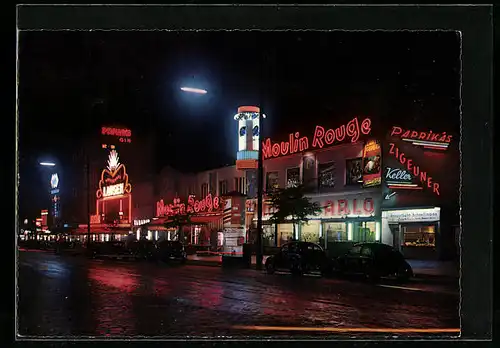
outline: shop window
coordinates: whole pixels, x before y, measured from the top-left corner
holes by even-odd
[[[266,191],[272,191],[275,189],[279,188],[279,177],[278,172],[267,172],[266,175]]]
[[[422,226],[416,225],[418,226],[404,226],[404,246],[430,246],[435,247],[435,225]]]
[[[353,241],[358,242],[375,242],[376,240],[376,233],[375,231],[376,227],[376,223],[373,221],[369,222],[358,222],[354,223],[353,232]]]
[[[320,188],[331,188],[335,187],[336,183],[336,167],[335,162],[329,162],[325,163],[322,163],[318,164],[318,184]]]
[[[323,228],[323,230],[326,236],[328,242],[340,242],[347,241],[348,239],[346,223],[340,222],[342,223],[324,223]]]
[[[350,159],[346,160],[346,185],[360,185],[362,182],[363,171],[362,168],[362,158],[353,158],[355,159]]]
[[[287,169],[286,174],[287,181],[286,182],[286,187],[288,188],[293,187],[297,187],[300,183],[300,169],[301,168],[297,167],[295,168],[291,168]]]
[[[307,223],[302,224],[301,233],[301,240],[306,242],[317,243],[319,242],[319,231],[320,221],[310,221]]]
[[[275,240],[274,242],[275,237],[274,232],[274,225],[264,225],[262,226],[263,230],[262,240],[264,246],[274,246]]]
[[[281,246],[290,241],[293,239],[293,224],[289,223],[285,224],[280,224],[278,227],[278,239],[279,243],[278,246]]]

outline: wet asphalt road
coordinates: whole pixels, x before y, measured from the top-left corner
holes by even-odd
[[[430,333],[375,333],[337,332],[346,328],[367,329],[428,329],[459,328],[459,323],[457,286],[417,283],[398,285],[387,281],[381,284],[371,284],[357,280],[326,279],[308,276],[298,277],[287,274],[270,275],[254,270],[228,270],[217,267],[195,266],[170,266],[145,262],[107,261],[87,259],[41,252],[20,252],[18,280],[18,334],[22,336],[149,336],[198,337],[287,336],[322,337],[343,335],[354,336],[426,336]],[[442,337],[457,336],[458,333],[432,333]],[[329,332],[306,331],[327,327]],[[280,331],[266,329],[265,326],[281,327]],[[303,331],[294,331],[298,326]],[[250,326],[243,329],[236,326]]]

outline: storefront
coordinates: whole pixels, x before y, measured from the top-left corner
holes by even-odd
[[[379,189],[366,189],[361,191],[309,196],[312,202],[317,202],[321,208],[320,214],[311,218],[307,223],[295,223],[295,229],[293,223],[284,223],[277,226],[267,223],[270,217],[271,212],[269,207],[264,206],[264,222],[263,233],[264,245],[280,246],[293,239],[303,241],[317,243],[327,248],[333,243],[344,242],[381,242],[381,231],[380,208],[381,197]]]
[[[434,207],[430,208],[404,209],[382,211],[382,228],[383,242],[393,246],[404,254],[405,257],[411,259],[434,259],[437,257],[436,252],[436,240],[439,239],[440,227],[440,207]]]

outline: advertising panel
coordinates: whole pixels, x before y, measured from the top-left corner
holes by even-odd
[[[363,152],[363,186],[366,187],[377,186],[381,184],[381,148],[380,143],[376,140],[370,140],[365,144]]]

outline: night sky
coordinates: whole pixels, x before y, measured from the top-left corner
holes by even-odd
[[[357,115],[375,116],[408,123],[413,121],[438,123],[448,131],[451,122],[458,124],[459,86],[459,36],[450,32],[303,32],[25,32],[20,34],[19,61],[20,155],[39,153],[64,158],[90,126],[95,132],[101,124],[120,122],[130,127],[138,134],[158,133],[158,167],[168,164],[186,170],[199,170],[234,162],[236,150],[236,122],[232,117],[240,104],[262,105],[268,119],[265,135],[276,137],[286,136],[287,131],[303,130],[307,134],[317,123],[334,126]],[[184,85],[206,88],[210,93],[202,96],[183,93],[179,88]]]
[[[130,127],[138,136],[147,136],[154,133],[157,139],[157,169],[169,165],[185,171],[196,171],[234,163],[237,149],[237,125],[233,118],[239,105],[262,105],[267,118],[263,135],[283,140],[288,132],[299,130],[304,134],[313,132],[315,124],[334,127],[355,116],[372,116],[388,124],[399,124],[419,128],[432,128],[438,131],[457,132],[459,127],[460,39],[458,33],[448,32],[172,32],[165,31],[149,32],[21,32],[19,40],[19,136],[20,156],[26,158],[54,157],[65,164],[89,129],[96,133],[101,125],[117,122]],[[184,85],[208,89],[208,94],[202,96],[184,93],[179,88]]]

